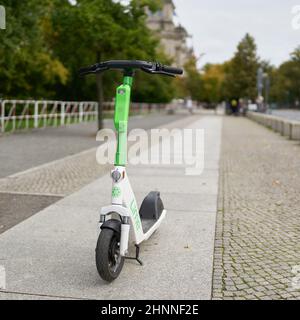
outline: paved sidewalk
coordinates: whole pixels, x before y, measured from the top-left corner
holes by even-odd
[[[14,193],[36,195],[58,196],[63,197],[76,191],[95,180],[109,170],[111,166],[107,165],[103,166],[98,165],[96,158],[96,154],[97,148],[95,147],[64,158],[35,167],[9,176],[5,178],[0,179],[0,192],[5,193]],[[154,129],[160,122],[162,128],[175,128],[187,125],[195,119],[190,116],[173,117],[169,118],[162,116],[160,121],[152,116],[146,119],[149,123],[145,125],[145,120],[143,117],[143,123],[137,122],[145,128],[149,128],[151,122]],[[92,140],[94,145],[100,146],[101,142],[96,142],[96,132],[88,141]],[[76,143],[76,139],[73,139],[69,146],[71,149]],[[131,128],[135,128],[137,124],[135,121],[135,124],[131,124]],[[34,149],[38,153],[38,144]]]
[[[300,299],[300,291],[292,287],[292,280],[297,275],[292,273],[292,268],[300,264],[300,199],[299,195],[300,185],[300,147],[299,142],[292,142],[247,119],[225,117],[223,127],[219,198],[216,235],[213,286],[213,299]]]
[[[0,298],[11,297],[11,294],[23,294],[26,300],[29,294],[46,296],[100,299],[211,299],[213,256],[217,201],[219,164],[222,117],[196,117],[187,127],[205,129],[205,170],[201,176],[185,176],[186,165],[172,166],[141,166],[129,168],[128,172],[139,204],[149,191],[159,189],[168,212],[167,219],[149,241],[142,245],[141,256],[145,264],[142,268],[133,261],[127,261],[119,279],[109,286],[100,279],[95,268],[94,251],[97,238],[97,224],[100,207],[110,202],[110,178],[106,175],[80,190],[35,215],[0,235],[0,262],[5,266],[7,274],[7,288]]]
[[[96,140],[96,128],[95,123],[89,122],[64,127],[39,129],[0,137],[0,234],[13,226],[57,201],[61,198],[76,191],[100,177],[109,170],[109,166],[99,166],[96,161],[96,147],[100,145]],[[129,127],[146,129],[176,124],[176,120],[187,121],[192,121],[190,117],[185,114],[173,115],[169,116],[162,112],[144,116],[137,116],[130,118]],[[105,127],[113,127],[112,120],[105,120]]]
[[[85,123],[75,124],[59,127],[49,127],[16,132],[8,135],[0,136],[0,178],[2,178],[57,160],[67,157],[98,146],[99,144],[95,139],[97,131],[96,122],[87,122]],[[184,118],[188,115],[182,114],[168,115],[164,112],[141,116],[134,116],[130,118],[129,125],[129,129],[140,128],[147,130],[153,128]],[[104,126],[107,128],[113,128],[113,119],[104,119]]]

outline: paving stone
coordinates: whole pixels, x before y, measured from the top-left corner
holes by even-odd
[[[300,234],[299,230],[300,220],[299,210],[300,204],[299,190],[300,186],[300,146],[245,118],[225,117],[223,124],[223,136],[220,167],[219,192],[216,234],[216,243],[218,247],[222,243],[222,250],[215,251],[218,257],[214,262],[214,268],[223,270],[223,274],[219,272],[214,280],[219,282],[222,274],[222,282],[227,285],[221,288],[224,297],[252,299],[300,299],[300,292],[293,292],[291,286],[293,276],[292,271],[293,266],[300,265]],[[231,291],[235,286],[237,291]]]

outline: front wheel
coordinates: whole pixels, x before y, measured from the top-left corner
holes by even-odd
[[[110,229],[103,229],[100,234],[98,240],[96,250],[96,264],[98,272],[101,278],[107,282],[111,282],[115,280],[119,275],[123,267],[125,258],[120,255],[120,234]]]

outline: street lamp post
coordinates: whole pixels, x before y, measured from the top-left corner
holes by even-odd
[[[269,100],[270,84],[270,78],[268,74],[264,72],[263,77],[265,81],[264,85],[265,89],[265,102],[266,110],[269,110],[271,114],[272,112],[271,106],[270,108],[269,106]]]
[[[258,108],[259,111],[262,111],[261,105],[260,101],[264,98],[262,97],[263,91],[263,69],[260,67],[257,71],[257,84],[258,98],[257,100],[259,105]]]

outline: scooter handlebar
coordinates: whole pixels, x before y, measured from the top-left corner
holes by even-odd
[[[168,72],[166,73],[171,73],[175,75],[182,75],[183,73],[183,69],[174,67],[164,66],[163,67],[163,71]]]
[[[160,74],[174,77],[176,75],[183,75],[183,69],[173,67],[165,66],[157,62],[149,62],[137,60],[113,60],[109,61],[97,63],[88,67],[81,68],[78,73],[82,76],[89,74],[101,73],[108,70],[113,69],[126,71],[130,70],[131,71],[138,69],[151,74]]]

